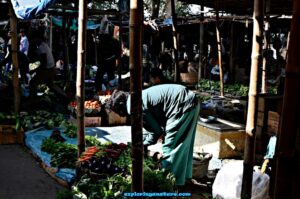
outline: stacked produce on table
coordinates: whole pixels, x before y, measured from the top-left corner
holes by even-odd
[[[88,100],[84,102],[84,110],[86,115],[96,115],[100,112],[101,108],[101,103],[97,100]],[[71,112],[71,114],[72,112],[75,116],[77,112],[77,102],[75,101],[73,101],[69,103],[68,108]]]

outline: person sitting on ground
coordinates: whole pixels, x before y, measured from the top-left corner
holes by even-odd
[[[197,122],[200,108],[196,94],[185,87],[177,84],[163,84],[159,85],[153,86],[142,91],[142,101],[143,123],[143,142],[146,152],[148,146],[155,144],[161,136],[164,136],[164,140],[162,146],[162,160],[161,158],[162,167],[171,172],[176,176],[176,185],[183,185],[192,178],[193,158],[193,151]],[[111,97],[115,100],[112,103],[108,102],[112,110],[122,116],[126,116],[131,113],[131,99],[126,92],[118,91],[114,91]]]

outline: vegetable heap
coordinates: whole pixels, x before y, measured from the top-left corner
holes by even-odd
[[[84,108],[85,114],[96,114],[100,112],[101,108],[101,103],[99,101],[95,100],[88,100],[84,102]],[[71,112],[75,114],[77,110],[77,102],[75,101],[73,101],[69,103],[68,108]]]
[[[248,96],[249,88],[250,87],[240,84],[236,83],[234,84],[225,84],[224,87],[224,92],[233,96],[238,97],[243,97]],[[198,84],[199,91],[203,92],[208,91],[220,92],[220,82],[218,81],[214,81],[206,79],[201,79]],[[269,86],[267,90],[268,93],[273,94],[277,94],[277,90],[276,86]]]

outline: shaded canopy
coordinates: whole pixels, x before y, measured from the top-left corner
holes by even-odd
[[[12,5],[17,18],[24,20],[32,19],[33,18],[43,12],[48,8],[55,3],[56,0],[11,0]]]
[[[193,4],[202,5],[206,7],[212,8],[216,8],[217,2],[218,4],[219,10],[225,11],[225,12],[233,14],[242,15],[252,15],[253,13],[253,0],[178,0],[189,4]],[[266,14],[279,15],[283,14],[287,15],[291,15],[292,13],[292,0],[265,0],[266,4]],[[271,6],[267,6],[269,1]]]

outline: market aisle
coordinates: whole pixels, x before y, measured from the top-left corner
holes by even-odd
[[[55,181],[46,173],[44,171],[26,149],[21,146],[17,145],[0,145],[0,199],[55,199],[58,191],[66,189]]]

